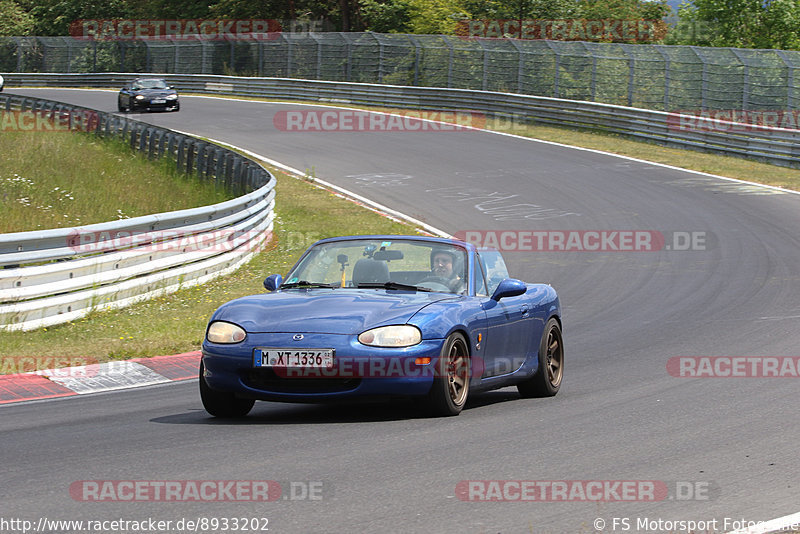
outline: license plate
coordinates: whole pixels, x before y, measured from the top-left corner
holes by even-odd
[[[313,368],[332,368],[334,361],[334,349],[312,349],[266,348],[262,349],[258,348],[254,350],[254,367],[261,367]]]
[[[167,100],[163,99],[155,99],[150,102],[153,104],[165,104]]]

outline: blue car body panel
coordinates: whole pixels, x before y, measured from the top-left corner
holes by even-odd
[[[478,261],[479,252],[470,244],[453,240],[412,236],[355,236],[322,240],[316,244],[356,239],[409,240],[457,245],[466,251],[468,280],[463,294],[396,289],[334,288],[292,288],[236,299],[221,306],[208,322],[223,321],[237,325],[246,331],[246,338],[238,343],[214,343],[206,339],[202,346],[205,383],[214,390],[233,393],[243,398],[292,402],[315,402],[385,396],[422,396],[430,391],[445,340],[454,332],[463,333],[469,345],[472,370],[469,389],[477,391],[512,385],[532,376],[538,370],[538,352],[545,324],[552,316],[561,321],[560,304],[555,290],[547,284],[526,284],[525,293],[496,300],[487,295],[476,295],[476,277],[483,276]],[[334,349],[333,369],[294,371],[254,367],[254,356],[257,349],[275,347],[321,349]],[[422,334],[422,341],[412,346],[397,348],[367,346],[358,341],[359,334],[375,327],[406,324],[416,326]],[[427,358],[430,363],[416,363],[418,358]]]

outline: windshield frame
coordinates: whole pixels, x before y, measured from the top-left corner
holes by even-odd
[[[337,249],[360,249],[358,256],[349,251],[345,268],[345,286],[338,285],[335,289],[362,289],[393,291],[422,291],[457,296],[474,294],[472,275],[474,260],[474,247],[464,242],[442,238],[429,238],[418,236],[388,235],[369,235],[361,236],[329,238],[318,241],[310,246],[287,273],[283,284],[293,284],[300,280],[306,280],[315,284],[331,283],[331,267],[341,268],[338,259],[332,260],[332,256],[337,256]],[[384,250],[405,250],[406,254],[418,246],[418,251],[425,253],[425,270],[421,269],[421,258],[419,254],[415,257],[414,270],[405,270],[395,267],[403,263],[407,258],[390,258],[387,262],[390,275],[397,272],[399,276],[418,276],[423,277],[415,283],[410,283],[408,278],[395,279],[390,276],[388,285],[412,285],[407,288],[377,287],[384,282],[365,281],[363,288],[354,286],[352,276],[356,261],[373,257],[367,251],[367,247],[375,245],[372,254],[379,253]],[[447,249],[458,255],[456,260],[457,272],[462,275],[454,277],[454,290],[430,281],[419,283],[427,278],[434,278],[431,262],[433,251]],[[327,274],[319,277],[311,276],[312,266],[319,263],[321,253],[328,256],[320,270]],[[403,267],[413,266],[411,262]]]

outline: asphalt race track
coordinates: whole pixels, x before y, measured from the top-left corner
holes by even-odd
[[[669,358],[697,356],[800,357],[800,196],[616,157],[477,131],[285,132],[272,125],[276,111],[311,109],[305,106],[183,97],[180,113],[140,114],[142,120],[231,143],[319,177],[447,231],[531,230],[652,231],[666,235],[669,251],[505,252],[513,277],[554,285],[564,306],[566,373],[561,393],[553,399],[520,400],[514,387],[473,397],[459,418],[420,419],[406,406],[316,406],[258,403],[245,422],[221,422],[205,414],[194,382],[0,407],[0,516],[28,519],[127,519],[268,518],[269,532],[520,532],[542,534],[594,532],[604,519],[604,531],[631,532],[667,532],[666,521],[705,521],[718,532],[732,529],[734,520],[761,521],[798,512],[800,488],[798,378],[679,378],[668,373]],[[282,482],[283,496],[274,502],[83,502],[70,496],[71,483],[86,480],[270,480]],[[670,492],[661,501],[599,502],[578,498],[565,502],[465,502],[455,488],[473,480],[600,481],[655,481]],[[115,92],[6,89],[11,93],[33,95],[110,111],[116,110]],[[681,250],[686,232],[701,238],[694,250]],[[304,489],[312,488],[319,499],[303,499]]]

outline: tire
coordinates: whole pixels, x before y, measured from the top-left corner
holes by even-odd
[[[469,391],[470,367],[469,346],[464,336],[459,333],[452,333],[445,341],[437,365],[437,370],[431,390],[426,399],[425,408],[431,415],[442,416],[455,416],[461,412],[466,402]]]
[[[118,99],[118,110],[119,112],[123,112],[127,111],[126,107],[122,105],[122,103],[121,99]]]
[[[180,104],[178,103],[176,103],[175,108],[174,106],[173,112],[176,112],[180,111]]]
[[[206,410],[210,415],[221,418],[237,418],[246,416],[250,411],[254,405],[255,401],[251,399],[240,399],[231,393],[226,393],[213,390],[207,385],[204,376],[204,367],[201,362],[199,374],[199,382],[200,394],[203,405]]]
[[[545,325],[538,353],[539,367],[537,371],[532,377],[516,385],[522,398],[552,397],[558,393],[563,379],[564,357],[563,339],[558,321],[554,318],[550,318]]]

